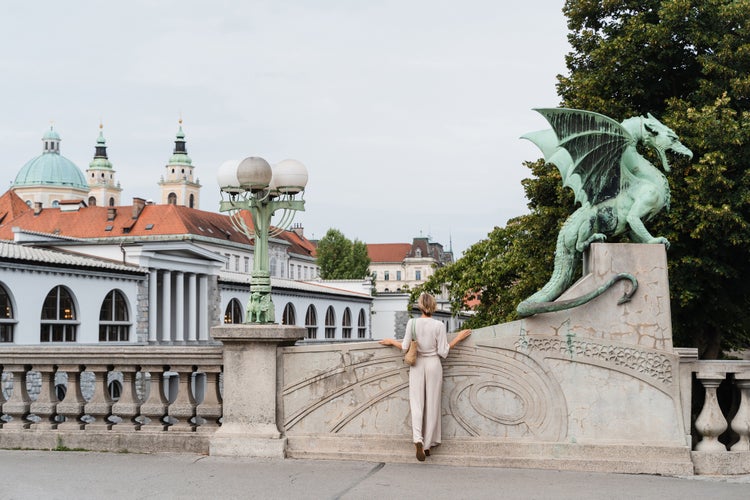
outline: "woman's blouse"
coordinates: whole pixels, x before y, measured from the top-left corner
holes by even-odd
[[[440,321],[430,318],[412,318],[407,323],[404,338],[402,344],[402,350],[407,351],[411,342],[412,322],[416,322],[416,335],[418,356],[433,356],[437,355],[444,358],[448,355],[449,347],[445,325]]]

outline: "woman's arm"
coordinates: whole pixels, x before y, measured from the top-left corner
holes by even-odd
[[[455,347],[458,343],[462,341],[470,335],[471,335],[472,331],[469,329],[465,329],[456,333],[455,337],[450,341],[449,346],[451,349]]]
[[[383,345],[387,345],[395,347],[402,348],[402,344],[399,340],[391,338],[385,338],[387,339],[383,339],[379,340],[379,343]]]

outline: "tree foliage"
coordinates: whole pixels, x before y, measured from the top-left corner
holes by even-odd
[[[672,172],[668,174],[672,194],[671,211],[658,214],[648,225],[653,234],[667,237],[671,243],[668,255],[675,345],[699,347],[702,358],[718,357],[726,350],[750,345],[750,174],[747,169],[750,151],[750,0],[567,0],[563,10],[567,17],[572,51],[565,59],[570,74],[558,77],[558,90],[563,106],[600,112],[617,120],[650,112],[674,130],[695,155],[692,161],[672,159]],[[529,163],[532,177],[524,181],[530,212],[489,233],[488,238],[472,246],[460,260],[436,274],[427,287],[435,288],[435,280],[449,280],[452,299],[456,305],[481,290],[481,302],[473,321],[475,327],[513,318],[514,305],[544,284],[552,271],[552,252],[559,227],[574,207],[570,195],[560,192],[558,172],[537,163]]]
[[[336,229],[329,229],[322,239],[317,244],[317,263],[320,269],[321,279],[361,279],[369,275],[370,259],[368,255],[366,243],[356,240],[352,241],[345,237],[343,233]]]

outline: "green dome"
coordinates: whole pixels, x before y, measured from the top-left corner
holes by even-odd
[[[59,154],[59,147],[60,137],[51,126],[43,137],[44,150],[43,154],[32,159],[23,166],[17,175],[13,183],[13,187],[46,185],[71,187],[85,190],[89,188],[85,177],[81,170],[71,161]]]

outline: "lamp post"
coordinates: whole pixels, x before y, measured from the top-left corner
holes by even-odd
[[[304,191],[308,178],[307,170],[301,162],[289,159],[281,161],[272,168],[267,161],[259,157],[249,157],[242,160],[228,160],[220,166],[217,177],[221,192],[220,212],[229,212],[231,220],[236,229],[255,241],[253,268],[250,284],[250,296],[246,309],[245,323],[262,324],[275,323],[275,312],[271,297],[271,285],[268,246],[269,237],[279,234],[290,226],[297,211],[304,211]],[[253,228],[249,228],[241,214],[242,209],[251,213]],[[277,210],[284,210],[277,224],[272,229],[271,220]]]

